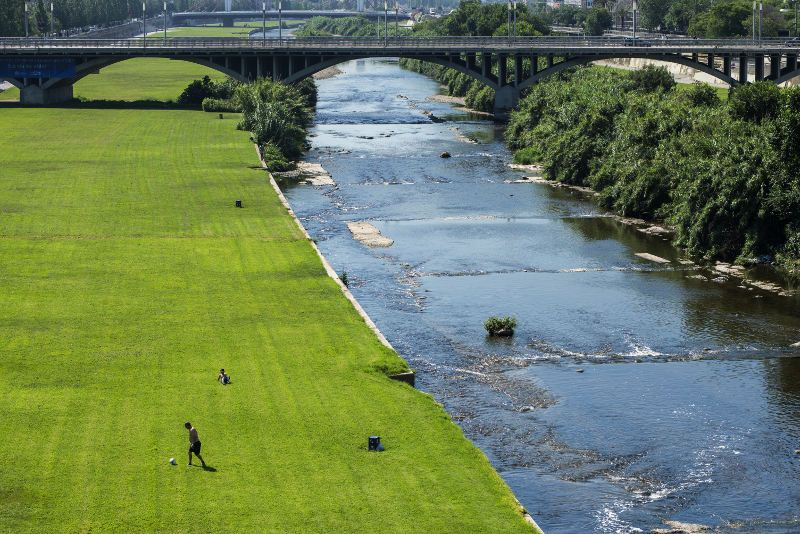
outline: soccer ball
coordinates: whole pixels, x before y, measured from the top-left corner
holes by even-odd
[[[177,465],[177,463],[175,459],[176,458],[170,458],[169,461],[170,464],[173,465]]]

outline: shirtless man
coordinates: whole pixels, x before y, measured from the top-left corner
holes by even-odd
[[[201,442],[200,442],[197,430],[193,427],[191,423],[187,421],[184,426],[189,432],[189,440],[190,444],[188,452],[188,456],[189,460],[187,464],[192,465],[192,454],[194,453],[201,461],[202,466],[206,468],[206,465],[201,455],[200,456],[201,448]]]

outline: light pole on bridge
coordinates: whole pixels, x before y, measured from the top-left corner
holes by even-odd
[[[638,16],[638,4],[637,0],[634,0],[632,5],[633,13],[633,37],[635,40],[637,36]]]
[[[395,0],[395,37],[398,37],[399,33],[399,0]]]
[[[384,43],[385,47],[388,46],[388,0],[384,0]]]
[[[279,45],[283,44],[282,43],[282,0],[278,0],[278,4],[279,24]]]
[[[29,9],[28,2],[29,1],[25,0],[24,5],[24,18],[25,38],[29,37],[29,24],[28,20],[29,16],[28,13]]]
[[[515,39],[517,36],[517,0],[513,0],[513,33]]]
[[[50,32],[51,38],[55,36],[54,27],[54,2],[50,2]]]
[[[146,48],[147,37],[146,18],[146,2],[144,1],[142,2],[143,24],[143,47]]]
[[[759,6],[759,10],[758,31],[758,39],[760,45],[762,41],[762,28],[763,6],[763,1],[761,1]]]
[[[164,41],[166,44],[167,36],[167,17],[168,19],[167,10],[167,1],[165,0],[163,3],[164,28]]]
[[[752,41],[754,44],[756,40],[757,30],[756,26],[757,22],[757,1],[755,0],[753,1],[752,16]]]
[[[509,42],[511,42],[512,31],[511,27],[512,19],[512,0],[508,0],[507,26],[507,30]]]

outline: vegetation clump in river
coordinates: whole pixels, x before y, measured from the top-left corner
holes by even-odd
[[[490,336],[498,336],[505,337],[512,336],[517,325],[517,320],[513,317],[508,316],[503,317],[491,316],[484,323],[484,327]]]
[[[621,215],[663,220],[675,228],[675,243],[698,259],[734,261],[745,263],[777,259],[780,265],[797,272],[800,260],[800,89],[781,89],[766,81],[733,89],[724,102],[710,86],[699,85],[677,88],[665,69],[652,67],[638,73],[626,73],[598,67],[584,67],[552,78],[533,87],[512,116],[506,136],[517,163],[542,165],[545,178],[573,185],[589,187],[599,192],[601,205]]]

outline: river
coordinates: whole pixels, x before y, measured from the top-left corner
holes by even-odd
[[[511,157],[495,124],[425,99],[439,90],[429,78],[400,69],[395,60],[345,63],[342,75],[319,82],[319,101],[307,161],[322,163],[338,184],[334,187],[295,186],[287,189],[288,200],[337,272],[346,271],[354,294],[397,350],[418,372],[417,387],[435,396],[488,458],[546,532],[649,532],[671,520],[709,525],[722,532],[796,532],[800,530],[800,397],[800,361],[792,344],[800,340],[799,299],[738,287],[736,280],[697,280],[698,270],[678,263],[679,253],[663,240],[617,222],[580,194],[540,184],[506,184],[524,175],[507,167]],[[396,242],[389,248],[369,249],[352,238],[345,222],[367,220]],[[514,315],[520,324],[512,340],[487,339],[482,322],[491,314]],[[637,257],[636,252],[648,252],[674,261],[663,266]],[[447,121],[433,122],[419,110],[428,110]]]

